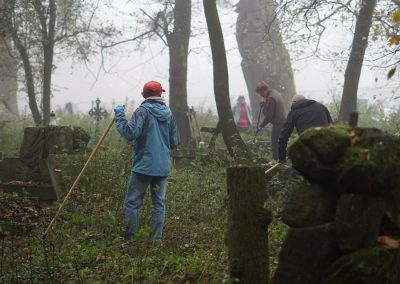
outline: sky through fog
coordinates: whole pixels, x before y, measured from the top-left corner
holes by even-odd
[[[145,48],[141,51],[130,52],[129,56],[122,54],[117,54],[106,58],[106,67],[108,73],[101,72],[96,80],[96,74],[99,67],[100,58],[92,59],[93,63],[87,67],[79,66],[72,67],[70,62],[59,63],[53,77],[54,87],[54,96],[52,100],[52,109],[63,108],[66,103],[72,102],[76,110],[87,112],[96,98],[100,98],[103,104],[110,110],[113,103],[127,103],[137,105],[143,100],[140,94],[142,86],[146,81],[153,80],[160,81],[166,90],[166,100],[169,96],[168,89],[168,51],[161,42],[153,40],[145,43]],[[340,96],[345,71],[337,72],[332,62],[312,59],[298,61],[292,57],[297,92],[310,98],[325,102],[331,101],[333,96]],[[215,102],[213,90],[212,62],[207,33],[191,38],[188,71],[188,104],[198,109],[215,109]],[[236,43],[235,32],[235,24],[237,16],[236,12],[219,9],[227,54],[229,73],[229,84],[232,104],[240,94],[247,96],[247,90],[240,65],[241,59]],[[396,104],[397,100],[389,99],[398,96],[395,87],[395,81],[388,81],[384,78],[385,73],[378,74],[364,66],[360,82],[360,88],[359,97],[367,99],[372,104],[378,99],[385,103]],[[344,48],[348,48],[351,38],[339,34],[341,38],[334,41],[342,44]],[[327,39],[321,43],[321,48],[332,46],[333,39],[339,35],[328,35]],[[19,108],[23,110],[28,103],[25,94],[19,94]],[[198,15],[193,20],[206,27],[204,15]],[[121,0],[121,9],[128,9]],[[344,44],[347,39],[348,45]],[[374,81],[377,76],[378,82]]]

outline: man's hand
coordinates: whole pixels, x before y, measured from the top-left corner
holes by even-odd
[[[118,105],[114,108],[114,112],[117,114],[125,112],[125,106],[123,105]]]
[[[399,241],[392,238],[388,236],[384,235],[380,236],[379,235],[377,241],[385,247],[389,249],[399,249],[400,247],[400,243]]]

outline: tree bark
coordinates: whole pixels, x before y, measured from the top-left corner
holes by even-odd
[[[229,260],[230,278],[238,278],[240,283],[269,283],[269,277],[268,233],[268,226],[272,219],[272,215],[266,208],[266,178],[262,167],[233,167],[227,169],[228,209],[228,218],[227,241]]]
[[[33,119],[36,125],[40,125],[42,121],[41,115],[37,104],[36,97],[36,93],[34,83],[34,78],[31,64],[29,59],[29,55],[24,45],[23,45],[16,32],[13,32],[12,35],[14,43],[20,55],[23,65],[25,76],[25,85],[26,85],[29,104]]]
[[[181,144],[183,147],[188,146],[192,143],[189,121],[187,114],[188,109],[187,96],[187,76],[188,54],[188,49],[191,26],[191,0],[176,0],[174,8],[174,29],[172,33],[166,33],[169,49],[170,60],[169,65],[170,100],[170,107],[176,119],[181,139]]]
[[[28,51],[26,47],[20,38],[18,32],[18,28],[13,24],[15,23],[14,19],[15,15],[14,14],[16,10],[15,1],[6,1],[5,3],[4,16],[1,20],[2,25],[6,26],[5,33],[8,36],[10,36],[19,55],[21,59],[25,76],[25,86],[26,86],[29,104],[33,119],[36,125],[41,124],[42,120],[40,112],[37,104],[34,80],[34,77]]]
[[[281,36],[278,22],[275,11],[277,5],[274,0],[241,0],[237,5],[237,9],[238,15],[236,27],[236,36],[240,53],[242,57],[242,68],[248,91],[254,117],[259,109],[259,98],[255,91],[256,84],[261,81],[265,81],[273,88],[279,91],[283,96],[288,107],[291,101],[291,97],[296,93],[294,79],[289,54],[284,44]]]
[[[363,0],[361,3],[361,7],[357,18],[351,51],[347,67],[345,72],[345,76],[343,92],[340,109],[339,120],[343,122],[349,122],[350,117],[350,113],[357,110],[357,96],[359,81],[365,53],[368,43],[369,32],[372,22],[372,17],[377,1],[378,0]]]
[[[252,154],[242,139],[236,128],[230,106],[228,73],[227,62],[224,43],[223,36],[216,5],[216,0],[203,0],[205,14],[209,35],[213,61],[214,81],[214,90],[218,115],[219,117],[219,124],[225,144],[231,156],[239,160],[248,160],[252,158]]]
[[[0,39],[0,102],[5,108],[5,112],[11,117],[17,118],[19,114],[18,112],[17,93],[17,64],[15,60],[12,55],[10,39],[9,38]]]
[[[50,121],[50,111],[51,89],[51,85],[53,65],[55,38],[56,10],[56,5],[55,0],[50,0],[48,10],[48,16],[45,15],[45,7],[42,5],[40,0],[35,0],[34,3],[36,12],[41,24],[41,31],[42,35],[41,39],[43,48],[43,88],[42,92],[43,96],[42,100],[43,106],[42,114],[43,116],[43,124],[48,125]]]

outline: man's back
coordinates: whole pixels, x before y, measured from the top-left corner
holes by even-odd
[[[292,116],[287,118],[292,120],[299,134],[309,128],[316,127],[332,123],[331,117],[328,111],[325,106],[313,100],[304,99],[293,104],[291,108],[290,116]]]
[[[295,127],[299,135],[300,134],[309,128],[322,126],[333,123],[328,109],[323,105],[313,100],[309,100],[300,95],[296,95],[293,99],[293,103],[282,130],[279,136],[279,161],[283,162],[286,161],[286,149],[289,138]]]

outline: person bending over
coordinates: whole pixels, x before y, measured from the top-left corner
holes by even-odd
[[[255,91],[260,95],[260,106],[263,112],[264,118],[259,127],[257,124],[257,130],[256,134],[261,131],[261,129],[269,123],[273,124],[272,125],[271,138],[271,144],[272,156],[275,161],[278,161],[278,141],[280,133],[286,118],[287,113],[284,104],[282,95],[280,93],[268,86],[268,84],[263,81],[258,83]]]
[[[313,100],[307,99],[302,95],[295,95],[292,99],[292,106],[282,130],[279,136],[279,162],[286,162],[286,150],[288,141],[292,133],[294,128],[296,128],[298,134],[300,134],[309,128],[322,126],[327,125],[332,123],[332,119],[330,114],[327,108],[322,104]]]

